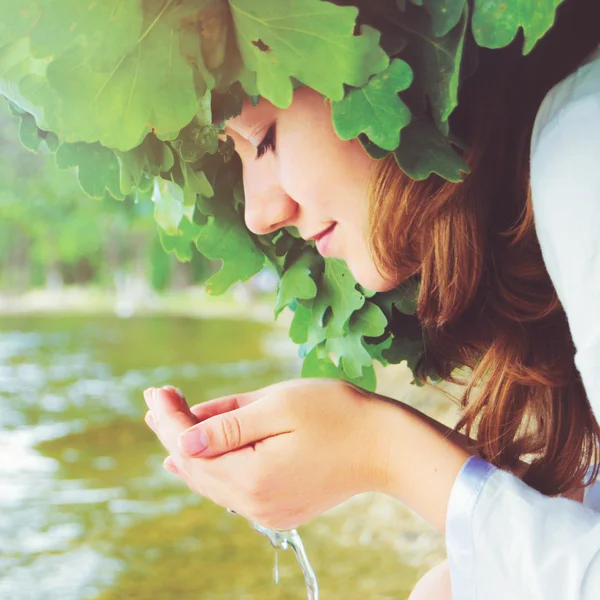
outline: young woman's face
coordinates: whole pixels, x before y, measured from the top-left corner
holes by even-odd
[[[234,140],[236,151],[242,160],[245,197],[245,219],[247,227],[256,234],[265,234],[287,226],[296,227],[304,239],[315,239],[318,251],[324,256],[344,260],[359,283],[373,291],[386,291],[397,285],[381,275],[376,267],[368,245],[368,187],[375,160],[370,158],[357,140],[346,142],[339,139],[333,130],[330,107],[320,94],[309,88],[301,88],[295,92],[293,104],[283,111],[262,98],[255,108],[249,102],[245,103],[241,115],[228,121],[225,130]]]

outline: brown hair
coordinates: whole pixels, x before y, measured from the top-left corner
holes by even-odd
[[[600,40],[587,23],[599,23],[597,18],[581,15],[593,6],[590,0],[567,1],[557,25],[528,57],[521,56],[519,42],[501,51],[480,51],[478,72],[461,86],[459,106],[451,118],[452,130],[470,145],[465,157],[472,171],[462,183],[451,183],[433,175],[423,181],[413,181],[399,169],[392,154],[378,164],[371,195],[371,244],[379,269],[400,281],[416,274],[421,282],[416,311],[424,331],[427,350],[416,375],[433,370],[444,379],[453,380],[452,373],[457,366],[468,366],[473,374],[461,401],[463,409],[457,428],[471,437],[476,432],[475,452],[498,466],[512,470],[524,456],[532,463],[523,480],[545,494],[559,494],[581,485],[590,464],[599,464],[600,433],[574,362],[575,351],[564,312],[544,266],[535,231],[530,197],[528,154],[531,131],[537,109],[549,89],[574,69]],[[571,29],[577,36],[564,39]]]

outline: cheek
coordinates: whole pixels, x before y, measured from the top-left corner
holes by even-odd
[[[372,166],[367,156],[367,161],[355,159],[347,153],[328,151],[330,149],[337,150],[336,144],[329,147],[321,146],[317,149],[296,147],[293,160],[286,161],[282,159],[280,163],[280,174],[282,184],[289,196],[305,209],[317,214],[323,221],[336,221],[342,224],[348,232],[349,237],[366,237],[368,225],[368,190]],[[358,152],[363,152],[361,147]]]

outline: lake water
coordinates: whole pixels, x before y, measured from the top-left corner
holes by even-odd
[[[303,580],[291,552],[279,552],[280,584],[273,583],[274,549],[242,519],[195,495],[161,466],[165,453],[144,422],[143,388],[168,384],[179,386],[193,403],[232,392],[252,390],[298,374],[299,365],[291,345],[280,330],[261,323],[151,316],[122,320],[111,316],[51,317],[0,317],[0,598],[15,600],[260,600],[305,599]],[[379,600],[404,600],[426,563],[436,561],[439,541],[419,520],[384,496],[369,495],[358,497],[299,530],[320,583],[322,600],[374,599]]]

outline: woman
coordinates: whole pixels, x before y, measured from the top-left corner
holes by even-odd
[[[259,234],[294,225],[325,256],[343,258],[361,285],[376,291],[391,289],[415,273],[422,282],[417,311],[427,339],[427,364],[447,379],[456,365],[471,366],[474,374],[464,396],[461,423],[465,436],[448,430],[414,410],[336,380],[289,381],[259,391],[218,399],[190,409],[171,391],[147,390],[148,420],[171,455],[165,466],[181,475],[195,491],[266,526],[284,529],[297,526],[357,493],[371,490],[387,493],[409,505],[446,534],[454,600],[516,598],[596,599],[600,585],[600,514],[557,495],[567,493],[580,498],[590,464],[598,464],[600,398],[596,384],[600,363],[600,279],[598,226],[600,213],[600,54],[589,54],[599,41],[596,34],[569,40],[568,54],[551,36],[525,60],[508,51],[481,56],[490,63],[465,86],[451,127],[469,142],[471,174],[459,185],[432,178],[420,183],[404,177],[391,159],[376,164],[356,142],[341,142],[332,130],[329,108],[310,88],[297,89],[291,108],[281,111],[262,99],[256,107],[249,104],[226,128],[243,163],[247,227]],[[444,573],[435,572],[436,594],[444,591]],[[508,472],[521,469],[522,481]],[[531,174],[527,158],[531,142]]]

